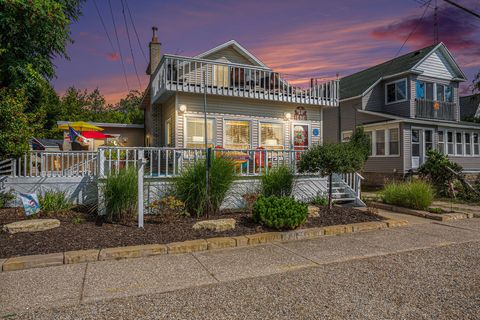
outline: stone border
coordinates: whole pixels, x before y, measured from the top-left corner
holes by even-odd
[[[450,213],[438,214],[425,211],[412,209],[393,205],[377,202],[369,202],[368,205],[376,208],[394,212],[411,215],[443,222],[457,220],[465,219],[474,218],[474,213]]]
[[[408,225],[408,220],[388,219],[382,221],[366,222],[342,225],[293,230],[293,231],[259,233],[240,236],[228,237],[217,237],[205,239],[192,240],[181,242],[174,242],[166,244],[153,244],[97,249],[70,251],[59,253],[13,257],[5,259],[0,259],[0,270],[7,271],[23,270],[26,269],[61,265],[110,260],[115,260],[144,257],[167,254],[188,253],[202,251],[246,246],[276,242],[292,241],[318,238],[323,236],[327,236],[399,227]]]

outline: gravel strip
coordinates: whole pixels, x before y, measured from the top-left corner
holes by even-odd
[[[12,315],[11,319],[263,319],[478,319],[480,315],[480,242],[465,243],[371,258],[324,265],[318,267],[258,278],[228,282],[150,296],[136,297],[28,313],[20,316]]]

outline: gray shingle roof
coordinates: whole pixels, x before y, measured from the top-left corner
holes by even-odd
[[[461,118],[463,119],[466,117],[476,116],[475,115],[477,111],[480,107],[480,94],[474,94],[472,95],[460,97],[460,106]]]
[[[410,70],[412,68],[435,48],[437,44],[411,52],[396,58],[374,66],[365,70],[361,71],[340,79],[340,99],[345,99],[361,95],[380,78],[385,76],[392,75]]]

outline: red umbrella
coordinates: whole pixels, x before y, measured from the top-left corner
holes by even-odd
[[[98,131],[83,131],[82,134],[85,138],[92,139],[104,139],[113,137],[113,136],[106,134],[103,133]]]

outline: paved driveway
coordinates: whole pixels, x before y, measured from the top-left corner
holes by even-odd
[[[101,262],[0,273],[0,315],[16,319],[250,319],[364,319],[479,319],[480,313],[480,218],[446,223],[419,224],[404,228],[322,238],[311,240],[181,255],[169,255],[140,259]]]

